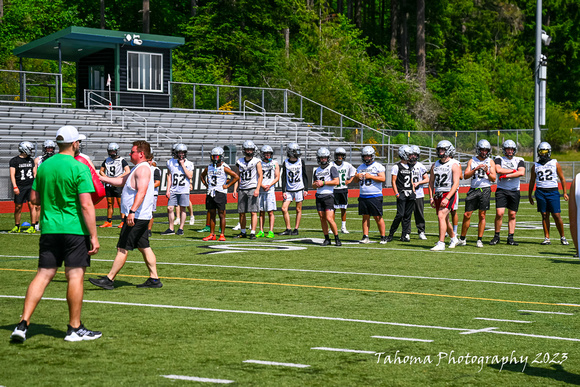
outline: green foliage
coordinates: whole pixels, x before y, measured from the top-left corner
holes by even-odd
[[[569,144],[574,136],[573,129],[574,127],[578,126],[575,117],[560,106],[552,106],[547,109],[546,116],[546,125],[549,129],[543,136],[543,140],[549,142],[554,150],[560,150],[563,145],[569,145]]]

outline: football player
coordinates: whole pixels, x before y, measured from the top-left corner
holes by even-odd
[[[358,168],[353,182],[358,182],[360,186],[359,203],[359,215],[362,215],[362,224],[363,236],[359,243],[365,244],[370,243],[369,234],[371,215],[375,220],[379,230],[381,244],[387,244],[387,239],[385,233],[385,225],[383,217],[383,185],[386,179],[385,174],[386,169],[383,165],[375,160],[375,149],[371,146],[365,146],[361,151],[362,164]]]
[[[119,152],[120,147],[117,143],[113,142],[108,144],[107,151],[108,157],[102,162],[99,173],[101,176],[114,177],[122,177],[130,173],[130,168],[126,160],[122,157],[120,157]],[[107,205],[107,221],[99,227],[104,228],[112,227],[112,219],[114,211],[114,203],[117,202],[117,206],[121,209],[121,199],[122,187],[117,187],[107,184],[105,186]],[[117,227],[122,228],[124,221],[125,214],[121,214],[121,222]]]
[[[223,233],[226,226],[226,215],[227,193],[229,188],[239,181],[239,177],[224,161],[224,150],[220,147],[214,147],[210,153],[211,163],[204,169],[200,175],[200,181],[207,187],[206,206],[210,221],[210,234],[202,240],[209,241],[216,240],[215,230],[216,226],[216,211],[219,215],[220,219],[220,232],[219,241],[225,241],[226,239]],[[230,178],[228,182],[228,175]]]
[[[186,210],[190,201],[190,186],[193,175],[194,165],[191,161],[187,160],[187,145],[179,143],[175,146],[175,150],[172,158],[167,161],[167,167],[169,172],[166,195],[169,200],[167,208],[169,228],[160,234],[164,235],[185,235],[183,230],[186,218]],[[180,221],[179,228],[176,234],[174,230],[174,208],[177,207],[180,214]]]
[[[348,186],[353,180],[357,170],[350,163],[346,161],[346,150],[339,146],[334,153],[334,161],[333,163],[339,174],[340,183],[334,188],[334,205],[335,211],[340,209],[342,222],[341,229],[341,233],[348,234],[349,232],[346,227],[346,215],[348,204]]]
[[[500,232],[506,207],[508,210],[508,233],[507,244],[516,246],[519,244],[514,241],[514,236],[516,220],[516,215],[519,208],[520,196],[520,177],[525,175],[525,164],[522,158],[515,156],[517,152],[517,144],[512,140],[506,140],[502,145],[503,157],[497,157],[495,160],[495,169],[497,177],[497,188],[495,196],[496,203],[495,234],[489,245],[496,245],[500,240]]]
[[[20,232],[20,223],[23,203],[28,202],[31,219],[31,226],[26,229],[26,233],[35,233],[37,221],[36,216],[37,212],[30,200],[30,195],[34,178],[34,161],[32,157],[34,153],[34,145],[28,141],[23,141],[18,145],[19,155],[10,160],[9,165],[10,178],[13,188],[15,208],[14,213],[15,226],[9,232],[14,233]]]
[[[246,227],[246,213],[251,213],[251,226],[249,239],[256,240],[257,215],[259,211],[259,194],[263,179],[262,166],[260,159],[256,157],[256,146],[252,140],[246,140],[242,146],[243,157],[239,158],[236,162],[238,170],[239,179],[234,186],[234,198],[238,197],[238,212],[241,229],[238,238],[247,238]]]
[[[491,189],[491,184],[496,181],[495,162],[489,158],[491,150],[491,146],[488,140],[483,139],[478,141],[476,148],[476,155],[468,161],[464,174],[464,179],[471,179],[471,184],[465,200],[465,211],[463,219],[460,239],[458,245],[462,246],[466,246],[466,237],[469,227],[472,214],[476,209],[479,211],[478,234],[476,245],[479,249],[483,247],[482,237],[485,230],[486,220],[486,211],[490,209]]]
[[[414,187],[416,196],[414,214],[415,222],[419,236],[419,239],[426,240],[425,229],[424,204],[424,199],[425,195],[423,186],[429,183],[428,171],[422,163],[418,161],[420,156],[420,148],[416,145],[411,145],[411,153],[409,156],[409,165],[412,166],[413,187]]]
[[[317,154],[317,162],[319,166],[314,173],[312,187],[316,189],[316,206],[319,216],[323,233],[325,238],[321,246],[327,246],[331,244],[329,233],[329,224],[331,230],[335,236],[335,242],[336,246],[341,246],[342,244],[339,238],[337,228],[334,217],[335,213],[334,208],[334,197],[333,192],[335,187],[340,183],[339,174],[335,166],[330,161],[330,152],[327,148],[323,147],[318,149]]]
[[[551,159],[551,145],[546,142],[541,142],[537,149],[538,161],[532,166],[530,178],[528,196],[530,204],[534,205],[534,200],[532,195],[535,185],[536,189],[535,195],[537,203],[537,211],[542,214],[542,221],[545,238],[541,245],[547,245],[551,244],[550,237],[550,213],[553,218],[560,236],[560,241],[562,245],[570,245],[564,235],[564,225],[561,217],[560,200],[557,178],[560,180],[564,191],[563,196],[565,201],[570,200],[566,191],[566,181],[561,166],[556,159]]]
[[[412,177],[412,172],[413,166],[409,166],[409,159],[412,151],[410,145],[402,145],[398,150],[400,162],[392,166],[391,173],[391,183],[396,197],[397,209],[396,215],[391,225],[389,233],[387,237],[387,242],[391,242],[399,226],[402,221],[402,234],[400,240],[404,242],[410,242],[411,222],[412,214],[415,208],[415,201],[416,197]]]
[[[154,192],[153,207],[152,212],[155,213],[157,208],[157,204],[159,191],[159,187],[161,186],[161,179],[162,181],[161,170],[157,166],[157,162],[153,159],[153,155],[152,153],[148,159],[153,177],[154,185]],[[154,221],[153,215],[148,226],[148,236],[151,237],[152,233],[152,228]]]
[[[451,238],[448,248],[455,248],[458,242],[457,236],[453,231],[453,227],[449,219],[450,212],[458,199],[458,190],[461,173],[461,167],[458,161],[452,158],[455,150],[454,146],[447,140],[443,140],[438,143],[436,149],[436,153],[439,159],[432,165],[429,182],[431,207],[435,208],[438,216],[439,236],[439,241],[430,251],[441,251],[445,250],[445,233],[447,232]]]
[[[273,148],[268,145],[264,145],[261,149],[261,162],[263,177],[262,184],[260,190],[259,202],[260,216],[260,230],[257,235],[257,237],[266,237],[271,239],[275,236],[273,231],[274,227],[275,217],[274,212],[277,208],[276,204],[275,187],[280,178],[280,170],[279,163],[273,159]],[[269,226],[270,228],[267,234],[264,233],[265,215],[267,211],[269,218]]]
[[[42,163],[55,154],[56,147],[57,147],[56,143],[52,140],[45,140],[43,144],[43,154],[39,156],[34,159],[34,167],[33,174],[36,179],[36,177],[38,168]],[[35,218],[39,220],[40,218],[40,206],[33,205],[34,211],[36,211]],[[36,231],[40,231],[38,222],[35,226]]]
[[[301,151],[298,143],[293,142],[287,145],[287,154],[288,158],[283,162],[282,167],[281,174],[283,197],[284,202],[281,208],[286,228],[280,235],[299,235],[298,231],[301,219],[304,196],[308,195],[308,190],[303,181],[307,181],[306,166],[300,157]],[[296,215],[295,228],[291,230],[289,210],[289,206],[293,199],[296,203]]]

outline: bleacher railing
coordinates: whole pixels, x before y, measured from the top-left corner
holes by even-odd
[[[71,101],[74,101],[74,96],[65,98],[63,95],[63,89],[70,93],[70,88],[63,88],[62,73],[54,73],[26,71],[0,69],[0,100],[2,103],[40,105],[51,105],[55,106],[64,105],[69,105]],[[70,101],[64,104],[64,100]]]

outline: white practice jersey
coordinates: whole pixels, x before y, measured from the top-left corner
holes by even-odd
[[[485,170],[479,168],[474,174],[471,179],[471,188],[485,188],[491,186],[491,182]],[[474,170],[478,165],[484,164],[488,166],[488,171],[489,171],[491,158],[487,158],[482,161],[478,157],[474,156],[471,160],[471,170]]]
[[[284,166],[286,179],[285,192],[292,192],[304,190],[305,186],[304,181],[305,176],[302,176],[303,172],[303,163],[301,159],[299,159],[293,163],[289,162],[287,158],[284,162]]]
[[[534,163],[535,170],[536,176],[536,187],[541,189],[558,188],[557,163],[557,159],[552,159],[543,165],[537,162]]]
[[[207,190],[207,194],[214,197],[214,192],[219,192],[227,194],[227,190],[222,187],[227,184],[227,180],[228,176],[226,172],[225,173],[225,168],[230,168],[226,163],[222,163],[221,166],[215,166],[211,163],[208,167],[207,176],[207,181],[208,185]]]
[[[335,189],[347,189],[346,180],[351,178],[356,174],[356,170],[353,165],[345,161],[343,161],[340,166],[334,162],[331,163],[336,169],[339,175],[340,184],[335,187]]]
[[[314,173],[313,181],[317,180],[326,182],[334,180],[337,177],[339,177],[339,174],[335,166],[331,163],[324,168],[319,166]],[[333,194],[335,186],[329,185],[324,185],[321,187],[317,188],[316,195],[320,196],[323,195]]]
[[[176,194],[190,194],[190,179],[188,179],[182,167],[177,159],[173,158],[167,161],[167,167],[171,176],[171,193]],[[194,170],[194,164],[190,161],[186,159],[184,166],[187,170],[192,171]]]
[[[514,156],[510,159],[505,156],[501,157],[498,157],[494,160],[497,166],[506,169],[518,170],[519,168],[525,166],[523,158],[518,157]],[[502,189],[514,191],[520,191],[520,177],[505,179],[499,179],[498,175],[497,189]]]
[[[138,168],[145,167],[151,168],[148,162],[145,161],[140,163],[132,169],[123,188],[121,199],[121,212],[125,214],[129,214],[129,211],[133,205],[136,197],[137,189],[131,186],[132,175]],[[154,199],[154,188],[153,173],[151,173],[146,193],[142,203],[135,213],[135,219],[144,220],[150,220],[152,217],[153,209],[155,204]]]
[[[258,186],[258,181],[257,164],[261,162],[258,158],[254,157],[249,161],[247,163],[244,156],[236,161],[236,164],[239,170],[239,189],[244,190],[250,189],[254,189]]]
[[[359,182],[360,188],[360,197],[371,197],[382,196],[383,183],[374,180],[368,179],[364,179]],[[371,165],[361,164],[357,169],[357,173],[364,173],[373,176],[378,176],[380,172],[385,173],[386,169],[381,163],[375,161]]]
[[[423,175],[429,171],[426,168],[421,162],[417,162],[413,167],[412,172],[413,183],[416,183],[423,180]],[[422,198],[425,196],[424,191],[424,184],[420,184],[422,185],[419,185],[415,188],[416,192],[416,198]]]
[[[433,171],[434,175],[434,188],[435,192],[449,192],[453,185],[453,173],[452,168],[455,164],[459,165],[458,161],[454,159],[450,159],[450,160],[443,164],[438,160],[435,162]]]
[[[275,160],[273,160],[270,162],[261,161],[262,171],[263,176],[262,185],[271,185],[274,180],[276,176],[276,167],[278,166],[278,162]],[[261,187],[260,189],[261,193],[265,192]],[[272,188],[267,192],[270,192],[274,189]]]

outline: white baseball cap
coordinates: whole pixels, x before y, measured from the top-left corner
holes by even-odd
[[[77,128],[73,126],[68,125],[62,127],[57,131],[56,136],[57,143],[73,143],[73,142],[86,139],[86,135],[79,134]],[[59,139],[60,136],[63,139]]]

